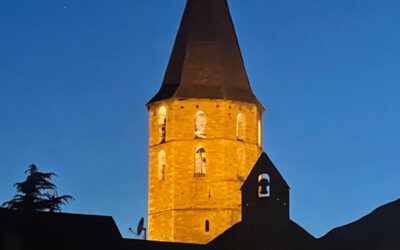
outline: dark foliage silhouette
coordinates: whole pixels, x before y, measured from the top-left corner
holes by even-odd
[[[51,182],[51,178],[58,175],[54,173],[44,173],[39,171],[36,165],[33,164],[28,167],[28,169],[24,172],[28,174],[26,181],[15,183],[14,186],[17,190],[17,194],[9,201],[2,204],[3,207],[14,210],[29,211],[42,211],[59,212],[63,209],[60,208],[65,205],[70,201],[74,200],[73,196],[67,195],[58,196],[56,185]]]

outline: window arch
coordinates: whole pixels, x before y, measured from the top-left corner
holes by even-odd
[[[194,174],[196,177],[200,177],[205,176],[206,172],[206,153],[205,149],[201,146],[197,148],[195,152],[195,172]]]
[[[244,114],[240,113],[237,115],[236,132],[236,136],[238,140],[243,140],[245,139],[246,127],[246,118]]]
[[[270,197],[270,177],[268,174],[264,173],[258,176],[258,196],[259,198],[263,198]]]
[[[165,106],[161,106],[158,111],[158,125],[159,135],[162,143],[166,141],[166,132],[167,110]]]
[[[198,111],[195,116],[195,137],[198,138],[205,138],[206,134],[206,116],[204,112],[202,111]]]
[[[163,150],[162,150],[158,152],[158,179],[161,181],[165,179],[166,161],[166,152]]]
[[[209,220],[206,220],[205,223],[205,232],[209,232],[210,230],[210,224]]]

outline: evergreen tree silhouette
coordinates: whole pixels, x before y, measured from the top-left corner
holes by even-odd
[[[9,201],[2,204],[2,207],[14,210],[27,211],[38,211],[61,212],[61,207],[65,205],[70,201],[74,200],[73,196],[67,195],[58,196],[56,185],[51,182],[51,178],[58,175],[54,173],[46,173],[40,172],[35,164],[31,164],[25,172],[28,175],[25,181],[16,183],[14,185],[17,190],[17,194]]]

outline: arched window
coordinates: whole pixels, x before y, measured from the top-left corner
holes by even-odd
[[[205,232],[209,232],[210,230],[210,224],[209,220],[206,220],[205,223]]]
[[[245,115],[244,115],[241,113],[240,112],[237,116],[236,132],[236,136],[238,140],[243,140],[245,139],[246,125],[246,120]]]
[[[160,150],[158,154],[158,177],[160,181],[164,180],[165,179],[166,161],[166,152],[164,150]]]
[[[204,148],[200,146],[200,147],[197,148],[195,152],[195,171],[194,176],[196,177],[200,177],[205,176],[206,172],[206,152]]]
[[[166,141],[166,125],[167,111],[165,106],[161,106],[158,111],[158,124],[159,134],[161,142],[162,143]]]
[[[262,145],[262,131],[261,122],[262,121],[258,120],[258,144],[260,148]]]
[[[195,137],[198,138],[205,138],[206,134],[206,116],[204,112],[203,111],[199,111],[196,113],[195,120]]]
[[[260,174],[258,178],[258,196],[259,198],[263,198],[270,197],[270,178],[268,174],[264,173],[265,174]]]

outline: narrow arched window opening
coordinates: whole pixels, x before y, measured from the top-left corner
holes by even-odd
[[[206,220],[205,223],[205,232],[209,232],[210,230],[210,224],[209,220]]]
[[[165,179],[166,161],[166,152],[164,150],[160,150],[158,154],[158,179],[161,181]]]
[[[236,134],[237,140],[245,140],[246,128],[246,119],[244,114],[240,113],[237,116],[236,130]]]
[[[195,116],[195,137],[198,138],[205,138],[206,136],[206,116],[204,112],[202,111],[198,111]]]
[[[264,173],[265,174],[260,174],[258,178],[258,197],[261,198],[265,198],[270,197],[270,177],[268,174]]]
[[[164,143],[166,140],[166,131],[167,115],[167,111],[165,106],[161,106],[158,111],[158,129],[161,143]]]
[[[195,152],[195,174],[194,172],[195,177],[202,177],[206,175],[206,152],[204,148],[202,147],[198,147]]]

